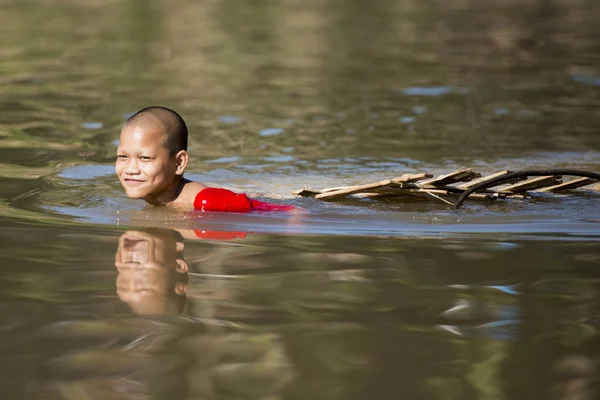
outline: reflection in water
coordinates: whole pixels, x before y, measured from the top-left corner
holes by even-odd
[[[116,285],[119,298],[128,305],[137,315],[148,315],[177,314],[182,312],[185,302],[185,295],[187,291],[187,278],[188,266],[183,259],[184,244],[177,231],[164,229],[141,231],[127,231],[119,238],[119,244],[115,257],[115,263],[118,273]]]
[[[247,398],[271,400],[279,399],[295,373],[279,334],[268,329],[247,329],[231,326],[210,316],[197,317],[194,311],[186,311],[186,318],[176,318],[183,312],[188,286],[188,266],[183,257],[184,249],[183,236],[195,237],[195,233],[190,231],[180,232],[168,229],[128,230],[120,236],[115,257],[117,272],[117,295],[136,315],[144,318],[106,314],[100,321],[82,319],[58,323],[50,329],[52,336],[73,341],[61,354],[51,360],[52,374],[55,378],[53,387],[63,399],[142,399],[165,398],[197,399],[214,398]],[[215,296],[197,289],[193,301],[201,303]],[[208,247],[208,253],[221,253],[218,247],[212,250]],[[233,239],[225,234],[216,234],[221,239]],[[87,345],[82,347],[77,345],[83,338]]]
[[[330,400],[374,398],[471,399],[533,398],[574,399],[597,398],[594,380],[598,361],[598,242],[534,241],[508,242],[382,238],[256,235],[244,239],[198,240],[195,233],[159,229],[119,232],[73,227],[61,229],[29,225],[0,232],[0,256],[7,261],[0,276],[2,319],[0,326],[0,360],[11,373],[0,379],[1,399],[197,399],[208,398],[297,399],[311,397]],[[14,245],[25,240],[29,249]]]

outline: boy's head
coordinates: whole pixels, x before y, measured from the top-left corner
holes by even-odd
[[[182,150],[187,151],[188,133],[187,127],[182,117],[175,111],[165,107],[156,106],[152,106],[140,110],[128,118],[123,127],[130,125],[135,125],[143,127],[159,127],[163,134],[162,144],[168,149],[170,154],[173,155]]]
[[[187,147],[188,133],[186,125],[182,118],[174,111],[164,107],[153,106],[140,110],[128,119],[121,130],[116,165],[116,172],[129,198],[142,198],[151,203],[178,184],[188,161]]]

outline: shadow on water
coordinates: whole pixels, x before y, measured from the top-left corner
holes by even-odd
[[[393,203],[353,200],[338,204],[291,198],[291,190],[363,183],[419,170],[440,174],[464,165],[486,173],[507,169],[563,167],[600,170],[600,56],[600,7],[593,1],[365,1],[317,0],[253,1],[53,1],[4,1],[0,22],[2,47],[0,118],[0,367],[0,399],[194,399],[198,398],[321,399],[408,398],[427,399],[522,398],[597,399],[600,210],[598,190],[580,190],[572,196],[537,196],[529,201],[470,203],[459,212],[424,200]],[[191,129],[189,178],[306,208],[306,215],[179,213],[151,209],[125,198],[112,169],[119,128],[130,113],[152,103],[180,110]]]

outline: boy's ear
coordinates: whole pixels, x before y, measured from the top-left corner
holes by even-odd
[[[175,156],[177,164],[176,171],[176,175],[182,175],[187,165],[189,158],[188,152],[184,150],[180,150]]]

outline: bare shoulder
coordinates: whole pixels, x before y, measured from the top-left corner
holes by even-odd
[[[196,196],[199,192],[207,187],[207,186],[197,182],[190,181],[185,183],[175,203],[176,206],[186,208],[193,208],[194,200]]]

